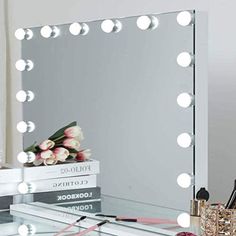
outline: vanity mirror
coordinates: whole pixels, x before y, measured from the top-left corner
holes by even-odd
[[[21,41],[21,56],[15,65],[22,77],[22,90],[15,93],[23,112],[23,117],[17,125],[17,130],[23,134],[23,146],[17,159],[25,165],[22,172],[23,180],[18,186],[18,191],[26,196],[27,201],[42,201],[48,203],[55,203],[76,209],[89,211],[93,213],[101,212],[105,214],[150,217],[177,220],[181,225],[182,213],[189,210],[189,201],[200,187],[207,187],[207,85],[206,56],[206,19],[204,14],[192,11],[157,14],[142,16],[58,25],[42,26],[34,28],[16,30],[16,37]],[[88,194],[89,189],[92,194],[97,194],[97,198],[90,198],[82,208],[76,197]],[[64,147],[70,153],[69,159],[62,158],[65,153]],[[64,129],[52,136],[57,130],[68,125],[73,128]],[[81,160],[91,155],[87,149],[91,149],[92,157],[82,163]],[[58,202],[49,199],[58,198],[65,199]],[[152,228],[158,232],[159,225]],[[172,227],[167,225],[161,226],[166,229]],[[78,126],[82,128],[84,140]],[[81,147],[77,146],[78,136]],[[52,171],[60,171],[53,176]],[[36,142],[35,146],[30,146]]]

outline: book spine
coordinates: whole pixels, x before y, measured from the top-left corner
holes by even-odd
[[[13,183],[14,182],[21,182],[22,180],[22,170],[20,169],[17,168],[13,169],[0,169],[0,184],[4,184],[9,183],[9,181]]]
[[[101,212],[101,200],[99,199],[95,201],[76,202],[72,203],[60,204],[55,204],[58,206],[70,209],[74,211],[80,211],[90,213],[97,213]]]
[[[19,194],[19,193],[17,189],[18,189],[18,184],[20,183],[0,183],[0,196],[6,196]]]
[[[94,188],[78,189],[76,189],[72,190],[47,192],[39,193],[32,194],[32,201],[37,202],[42,202],[50,204],[54,204],[70,202],[74,202],[90,200],[97,199],[101,198],[101,189],[98,187]]]
[[[100,170],[99,161],[93,160],[85,162],[83,162],[72,163],[53,165],[55,166],[48,166],[30,167],[26,167],[23,169],[24,173],[24,177],[25,181],[41,180],[45,179],[58,178],[62,178],[76,176],[90,175],[99,174]]]
[[[62,191],[66,190],[81,189],[96,187],[97,183],[97,179],[96,175],[89,175],[87,176],[83,176],[66,178],[62,178],[45,180],[35,181],[29,183],[32,184],[35,193],[42,192]]]
[[[0,210],[5,210],[9,209],[11,204],[13,204],[13,196],[3,196],[5,197],[0,197]]]

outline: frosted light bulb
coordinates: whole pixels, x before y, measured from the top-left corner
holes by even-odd
[[[34,98],[35,97],[33,92],[32,91],[28,91],[20,90],[16,95],[16,99],[20,102],[31,102]]]
[[[16,30],[15,32],[15,36],[18,40],[22,40],[26,39],[24,40],[29,40],[33,38],[33,31],[29,29],[26,29],[20,28]]]
[[[34,225],[28,224],[30,225],[28,225],[23,224],[19,226],[18,231],[19,235],[22,236],[34,235],[36,233],[36,229]]]
[[[35,129],[35,125],[34,123],[30,121],[26,122],[24,121],[20,121],[17,125],[17,129],[20,133],[33,132]]]
[[[42,37],[47,38],[57,38],[55,37],[59,36],[60,31],[58,27],[56,26],[51,26],[47,25],[43,27],[42,27],[40,31],[40,32],[42,36]]]
[[[120,21],[116,20],[112,20],[108,19],[109,20],[104,20],[101,25],[102,30],[106,33],[110,33],[114,32],[116,33],[118,32],[122,29],[122,25]]]
[[[82,29],[82,26],[78,23],[74,23],[70,25],[69,30],[71,34],[77,36],[75,35],[79,35]]]
[[[33,69],[34,65],[32,61],[30,60],[25,60],[21,59],[17,61],[15,65],[16,69],[22,72],[25,71],[31,71]]]
[[[156,17],[152,16],[140,16],[137,20],[137,24],[138,28],[142,30],[146,30],[150,29],[152,30],[158,27],[159,23],[158,19]]]
[[[30,183],[23,182],[18,185],[18,189],[19,193],[24,194],[31,193],[35,191],[35,187],[34,185]]]
[[[17,157],[18,161],[23,164],[28,163],[32,163],[35,159],[36,157],[34,153],[32,152],[20,152]]]
[[[22,121],[18,123],[17,126],[17,130],[21,133],[26,133],[28,128],[28,126],[26,122]]]
[[[194,98],[192,94],[188,93],[181,93],[177,98],[177,102],[180,107],[187,108],[192,106],[194,102]]]
[[[192,179],[193,179],[191,175],[186,173],[184,173],[180,174],[177,178],[177,182],[180,187],[185,188],[189,188],[192,184]]]
[[[189,228],[190,226],[190,215],[187,213],[183,213],[179,215],[177,219],[177,221],[180,227],[181,226],[183,228]]]
[[[184,133],[180,134],[177,138],[177,142],[179,146],[183,148],[187,148],[192,146],[194,142],[194,139],[192,135],[188,133]]]
[[[192,24],[194,20],[193,14],[188,11],[184,11],[180,12],[177,16],[177,21],[179,25],[184,26],[188,26]]]
[[[192,65],[193,63],[193,56],[189,53],[187,52],[183,52],[179,54],[177,58],[177,62],[179,66],[184,67],[188,67]]]
[[[70,33],[75,36],[80,35],[86,35],[89,31],[89,26],[87,24],[83,23],[81,24],[76,22],[76,23],[71,24],[69,28]]]

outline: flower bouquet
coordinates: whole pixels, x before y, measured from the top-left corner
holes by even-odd
[[[77,124],[77,122],[73,122],[68,125],[60,129],[46,140],[39,144],[36,142],[32,145],[24,150],[24,152],[31,153],[36,156],[35,157],[32,163],[25,164],[28,166],[53,165],[60,164],[67,162],[80,162],[87,161],[91,157],[91,153],[90,149],[80,149],[81,142],[84,138],[83,133],[81,129]]]

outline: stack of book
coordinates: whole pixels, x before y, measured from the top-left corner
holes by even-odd
[[[24,182],[28,184],[32,188],[32,193],[24,195],[24,202],[41,202],[58,205],[72,209],[94,213],[101,211],[101,191],[97,184],[97,176],[100,172],[99,161],[93,160],[82,162],[76,162],[64,164],[61,164],[50,166],[26,167],[22,169],[23,173],[20,172],[24,178]],[[2,190],[1,196],[7,195],[4,198],[11,202],[4,204],[6,206],[14,200],[12,196],[18,194],[19,194],[18,189],[19,182],[17,181],[12,186],[10,190],[6,191]]]
[[[22,182],[22,172],[20,168],[11,168],[10,166],[6,165],[0,167],[0,211],[8,210],[9,209],[11,204],[16,203],[20,203],[18,202],[17,201],[18,197],[16,195],[20,193],[17,190],[17,188],[20,182]]]

